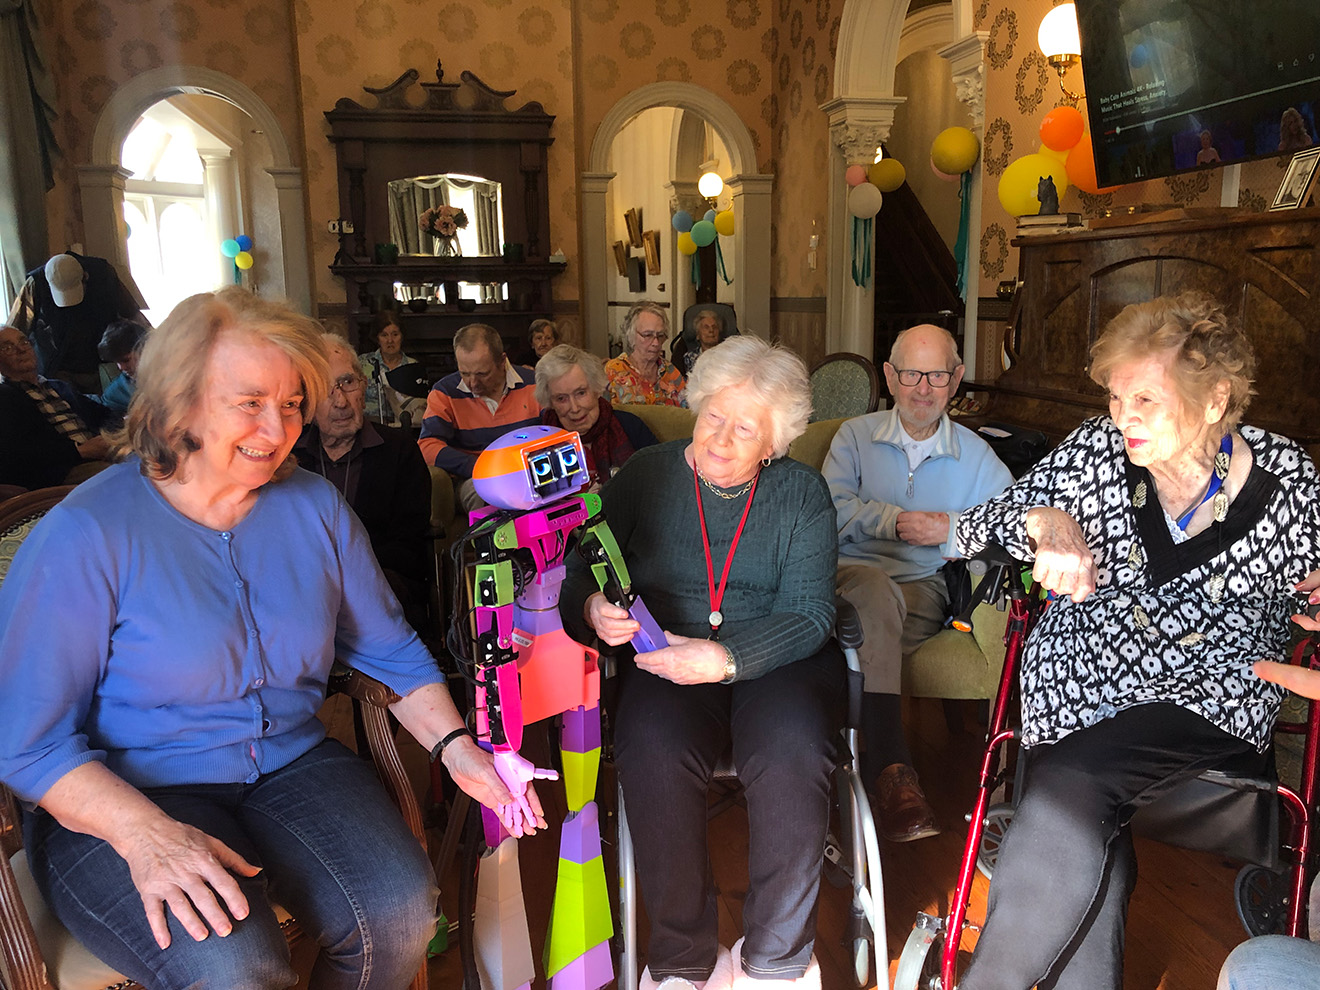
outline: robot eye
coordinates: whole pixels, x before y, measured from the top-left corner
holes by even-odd
[[[580,467],[578,454],[576,449],[571,446],[565,446],[557,450],[558,457],[563,476],[569,476],[579,471]]]
[[[528,457],[528,463],[531,471],[533,487],[539,492],[556,480],[555,465],[550,452],[541,452]]]

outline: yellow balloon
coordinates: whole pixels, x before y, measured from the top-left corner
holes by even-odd
[[[720,235],[727,236],[733,235],[735,230],[735,222],[733,210],[725,210],[717,213],[713,221],[717,231]]]
[[[254,259],[250,252],[240,251],[233,259],[235,264],[239,269],[246,270],[252,268],[254,263]]]
[[[956,175],[969,170],[975,163],[979,155],[980,148],[978,139],[972,131],[964,127],[950,127],[941,132],[933,141],[931,151],[931,158],[936,168],[947,174]]]
[[[1060,198],[1068,186],[1067,172],[1063,163],[1049,156],[1038,154],[1031,154],[1018,159],[1009,165],[999,179],[998,198],[1005,211],[1014,216],[1036,215],[1039,211],[1040,205],[1037,195],[1041,177],[1049,176],[1053,178],[1056,190]]]
[[[885,158],[869,167],[868,180],[883,193],[895,192],[905,182],[906,174],[905,168],[898,160],[891,158]]]
[[[698,248],[690,233],[688,232],[682,232],[677,235],[676,245],[680,254],[687,256],[695,254]]]
[[[1071,152],[1071,148],[1063,151],[1057,151],[1048,147],[1048,145],[1042,143],[1039,147],[1038,154],[1053,158],[1061,162],[1066,162],[1067,156]]]

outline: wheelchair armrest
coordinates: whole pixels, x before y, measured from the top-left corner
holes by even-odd
[[[864,641],[863,629],[857,612],[853,605],[840,596],[835,597],[836,612],[835,635],[842,649],[858,649]]]

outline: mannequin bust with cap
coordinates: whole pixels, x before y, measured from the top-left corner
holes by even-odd
[[[107,260],[79,255],[70,251],[52,256],[43,266],[30,271],[6,321],[29,336],[36,351],[40,374],[50,378],[64,378],[86,391],[100,391],[98,344],[108,324],[115,319],[128,319],[149,326],[137,302]]]

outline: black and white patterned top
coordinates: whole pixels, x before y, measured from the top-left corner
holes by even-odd
[[[1021,670],[1023,745],[1048,743],[1140,703],[1173,702],[1196,713],[1264,751],[1283,690],[1252,675],[1250,665],[1257,659],[1283,659],[1290,636],[1289,616],[1303,607],[1292,586],[1320,564],[1320,478],[1311,459],[1294,441],[1247,426],[1239,431],[1255,458],[1252,469],[1223,522],[1176,544],[1148,473],[1127,460],[1122,433],[1106,417],[1085,421],[1033,470],[999,496],[962,513],[956,531],[958,551],[970,556],[995,541],[1023,560],[1032,559],[1025,528],[1025,513],[1034,506],[1055,506],[1076,518],[1094,555],[1098,571],[1097,592],[1080,604],[1061,597],[1048,608],[1027,645]]]

